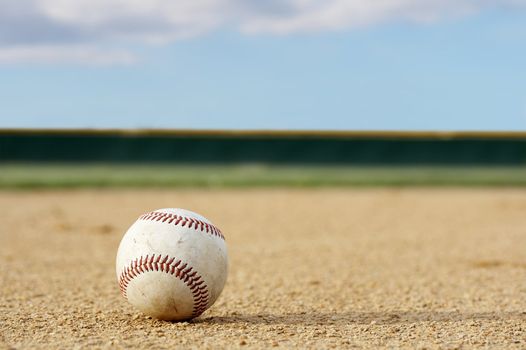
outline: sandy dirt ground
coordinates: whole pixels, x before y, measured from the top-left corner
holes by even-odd
[[[309,348],[526,349],[526,189],[377,189],[245,190],[93,190],[0,192],[0,348],[284,348]],[[183,207],[200,213],[212,220],[226,235],[230,259],[229,277],[222,295],[212,308],[191,322],[171,323],[148,318],[135,310],[119,294],[114,268],[116,251],[123,233],[142,212],[164,207]]]

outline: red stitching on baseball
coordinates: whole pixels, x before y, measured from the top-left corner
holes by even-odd
[[[138,220],[145,220],[156,221],[171,224],[178,225],[184,227],[188,224],[188,228],[192,228],[193,225],[196,230],[204,231],[225,240],[225,238],[221,231],[215,226],[204,221],[192,218],[182,216],[175,214],[154,211],[141,215]]]
[[[147,254],[145,257],[142,256],[130,262],[128,266],[124,268],[119,278],[119,285],[122,295],[127,299],[127,288],[131,280],[143,273],[151,271],[161,271],[175,276],[188,286],[192,293],[194,306],[193,307],[192,317],[196,317],[202,314],[206,309],[208,305],[210,295],[206,284],[200,275],[190,266],[186,263],[181,264],[182,260],[177,260],[173,257],[158,255],[153,254],[150,258]]]

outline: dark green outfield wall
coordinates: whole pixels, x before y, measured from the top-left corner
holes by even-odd
[[[244,163],[249,162],[275,164],[293,163],[300,164],[390,165],[526,165],[526,134],[444,134],[422,133],[418,134],[390,133],[300,133],[186,132],[138,132],[108,131],[95,133],[84,131],[26,131],[0,130],[0,161],[5,162],[49,162],[153,162],[208,163]]]

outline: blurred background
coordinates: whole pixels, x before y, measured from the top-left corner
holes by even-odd
[[[266,131],[144,130],[140,131],[122,130],[6,130],[0,131],[0,187],[9,188],[98,187],[219,187],[276,186],[299,187],[346,186],[526,186],[526,133],[466,132],[449,133],[437,132],[376,132]]]
[[[107,185],[282,185],[375,185],[442,184],[524,185],[526,152],[526,93],[523,85],[526,78],[526,0],[469,1],[393,0],[380,2],[328,0],[245,1],[229,0],[159,1],[9,0],[0,2],[0,187]],[[196,177],[195,166],[207,169]]]

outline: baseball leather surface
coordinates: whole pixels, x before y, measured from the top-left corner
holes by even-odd
[[[220,294],[226,281],[228,265],[227,251],[224,237],[219,229],[202,216],[186,209],[159,209],[140,216],[124,235],[118,250],[116,262],[116,272],[122,294],[131,304],[144,313],[156,318],[166,320],[183,320],[197,317],[212,305]]]

